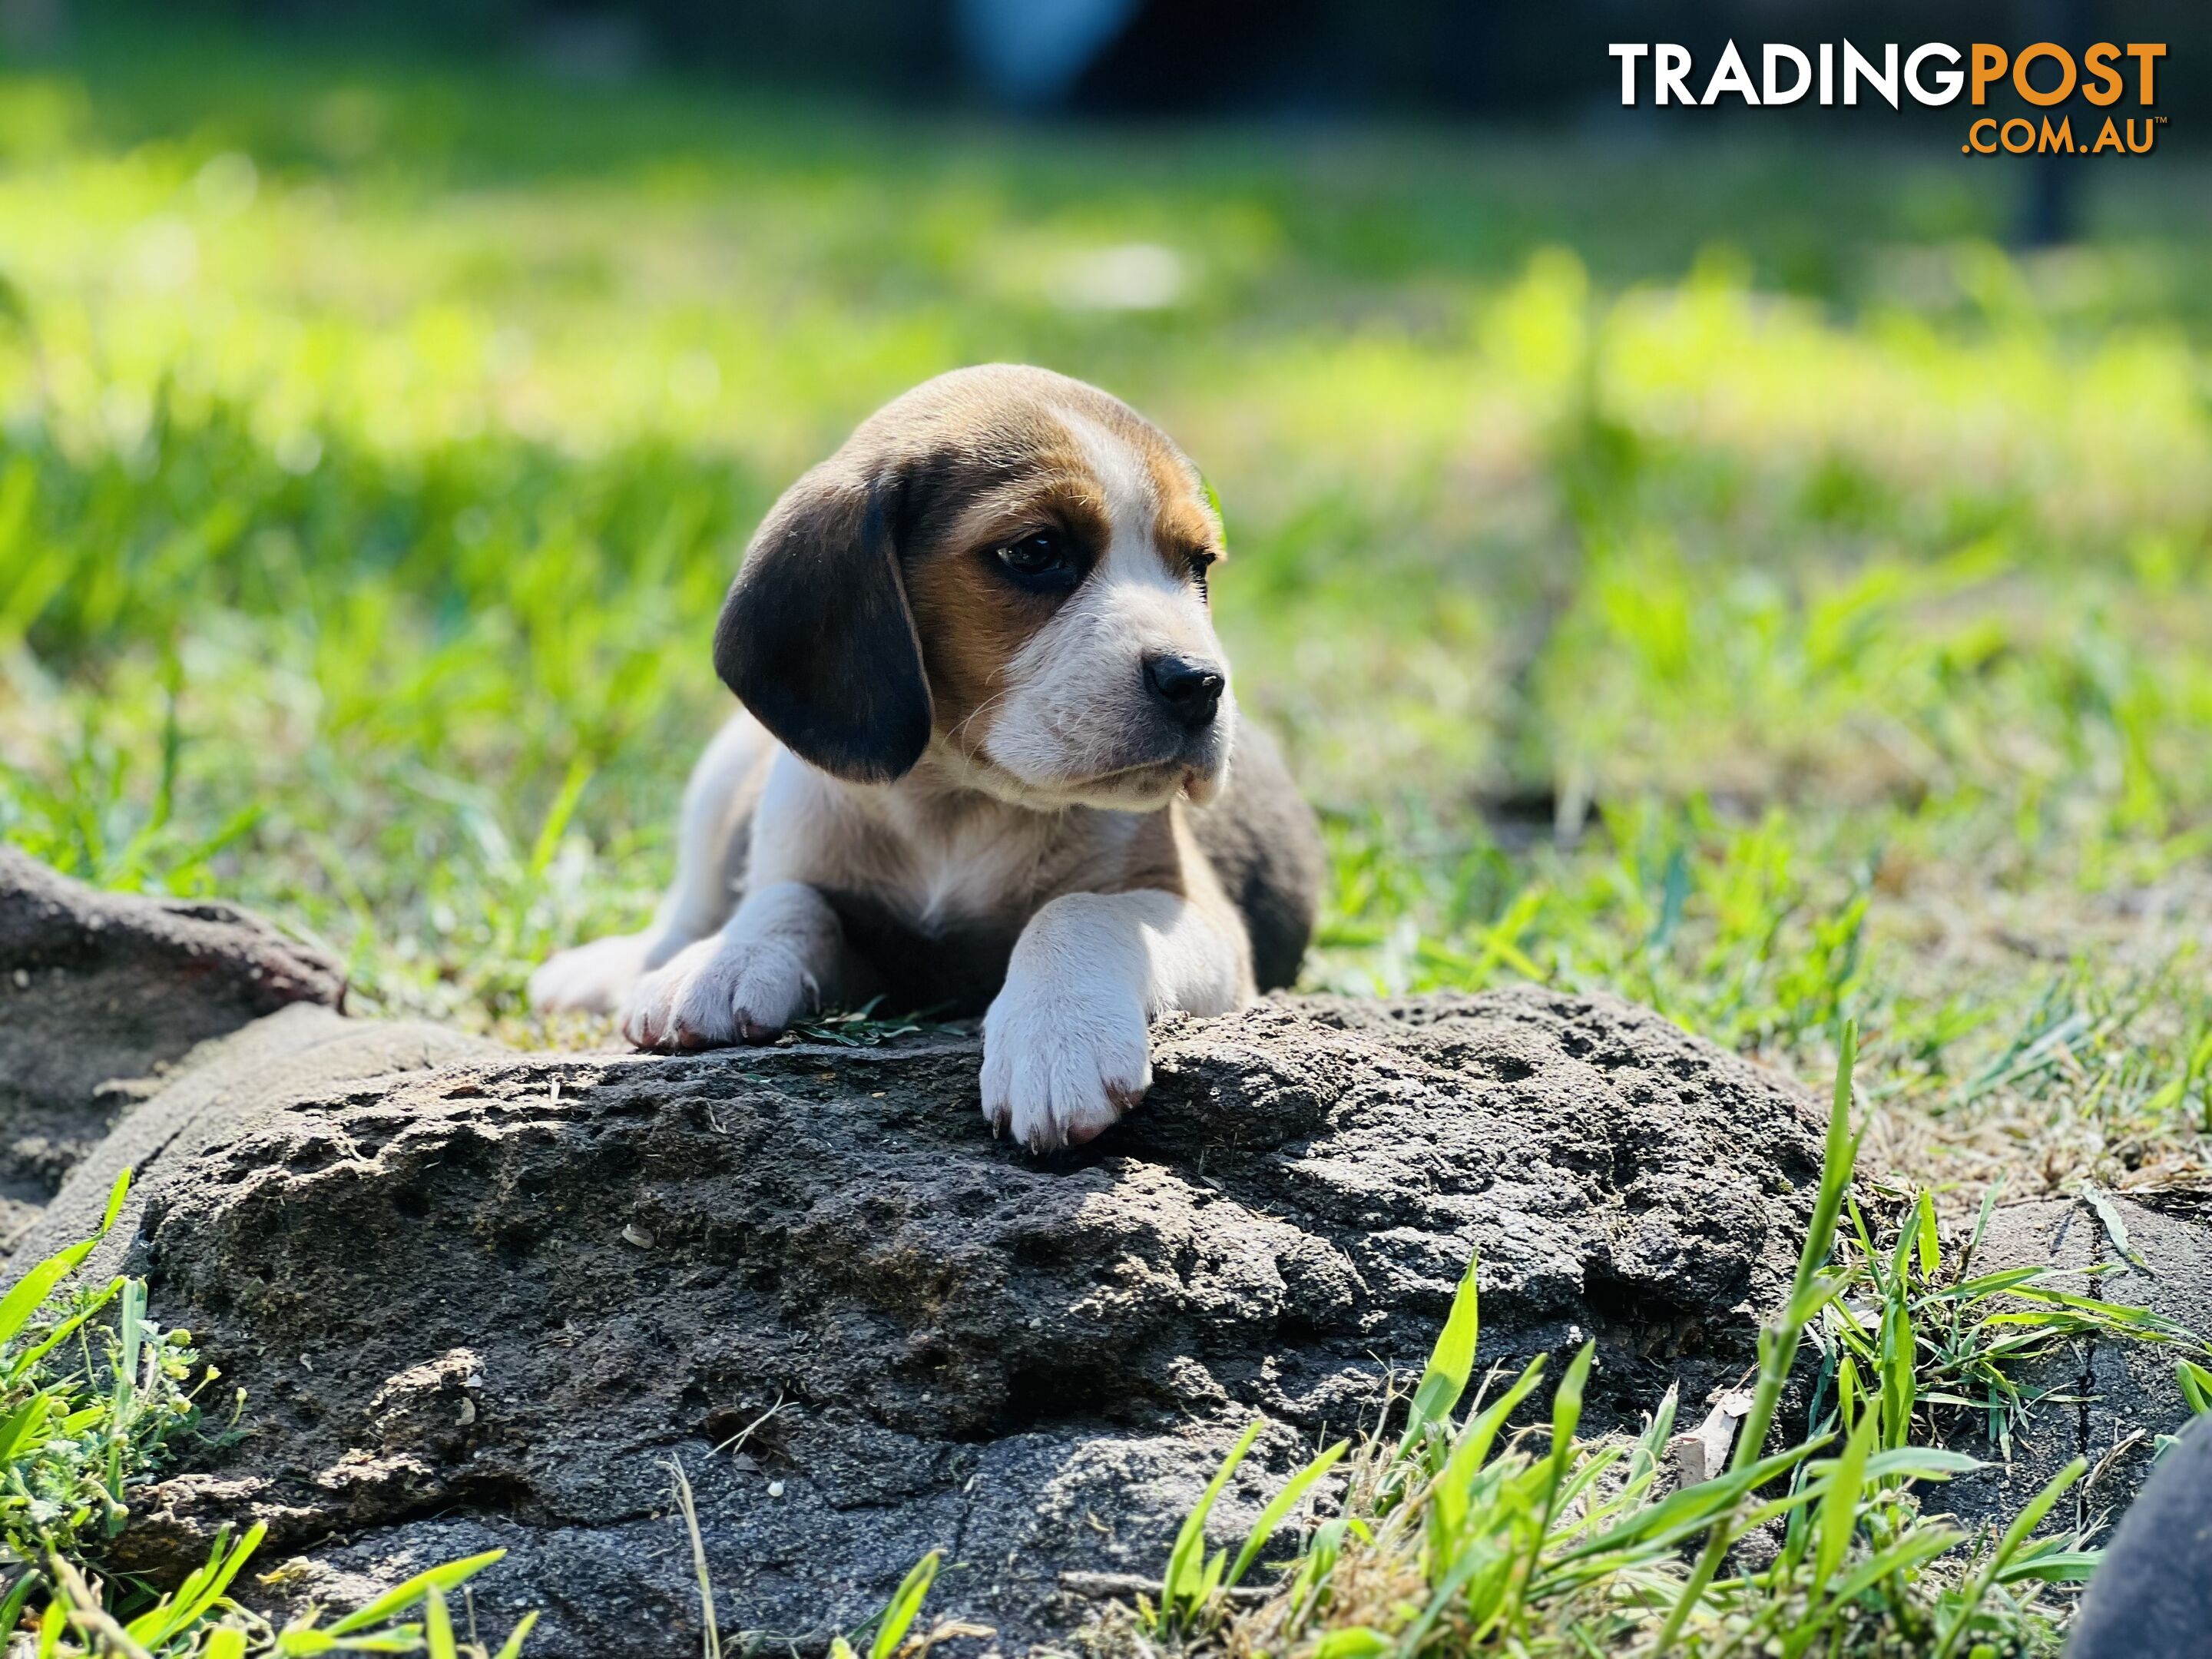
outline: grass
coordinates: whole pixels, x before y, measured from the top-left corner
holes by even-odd
[[[664,878],[680,778],[722,706],[704,641],[738,545],[776,491],[884,396],[963,361],[1031,358],[1099,380],[1159,415],[1207,465],[1235,544],[1217,596],[1245,702],[1277,726],[1328,821],[1335,878],[1310,984],[1395,991],[1531,978],[1635,995],[1721,1042],[1814,1076],[1844,1000],[1863,1014],[1879,1153],[1966,1209],[2000,1176],[2014,1195],[2198,1181],[2212,1143],[2212,990],[2195,945],[2212,793],[2206,563],[2212,428],[2203,392],[2212,248],[2185,228],[2208,174],[2185,153],[2100,180],[2084,246],[2027,261],[1999,252],[2005,180],[1936,154],[1790,151],[1717,140],[1644,155],[1506,135],[995,132],[661,85],[587,93],[494,71],[270,56],[221,38],[94,34],[76,64],[4,78],[0,168],[0,835],[96,881],[240,897],[335,945],[366,1009],[428,1014],[530,1041],[603,1042],[605,1026],[538,1027],[520,1000],[528,968],[562,942],[642,922]],[[1101,285],[1138,249],[1150,288]]]
[[[1296,1659],[1400,1659],[1459,1653],[1899,1656],[2057,1654],[2063,1610],[2044,1591],[2089,1577],[2098,1554],[2079,1531],[2038,1532],[2087,1466],[2077,1457],[2000,1531],[1978,1536],[1938,1511],[1942,1484],[1980,1465],[1941,1443],[1965,1375],[1985,1381],[1992,1413],[2019,1404],[2007,1372],[2029,1352],[2087,1331],[2205,1353],[2203,1340],[2150,1314],[2044,1286],[2045,1268],[1967,1276],[1979,1226],[1947,1270],[1935,1208],[1923,1190],[1903,1206],[1893,1244],[1877,1251],[1851,1188],[1861,1136],[1850,1125],[1856,1030],[1844,1026],[1821,1182],[1790,1293],[1759,1333],[1758,1366],[1725,1466],[1691,1474],[1670,1456],[1678,1401],[1671,1389],[1636,1437],[1578,1437],[1594,1343],[1572,1356],[1553,1394],[1548,1425],[1510,1430],[1547,1368],[1541,1355],[1502,1389],[1493,1374],[1461,1415],[1480,1328],[1476,1270],[1471,1263],[1425,1373],[1407,1401],[1404,1431],[1323,1449],[1266,1507],[1233,1564],[1203,1541],[1211,1507],[1263,1425],[1256,1421],[1230,1455],[1182,1528],[1156,1596],[1106,1621],[1097,1644],[1107,1652],[1294,1656]],[[1273,1583],[1239,1604],[1227,1595],[1340,1458],[1346,1469],[1335,1514],[1306,1531]],[[1778,1429],[1778,1413],[1808,1340],[1821,1356],[1802,1436]]]
[[[1553,134],[992,130],[673,82],[583,90],[497,70],[318,57],[188,33],[109,37],[93,25],[70,61],[0,71],[0,836],[96,882],[241,899],[337,951],[364,1012],[422,1014],[531,1042],[604,1042],[604,1024],[539,1024],[521,1003],[528,969],[560,944],[643,923],[665,879],[682,775],[724,707],[705,645],[738,546],[778,490],[885,396],[963,362],[1034,360],[1101,381],[1160,417],[1205,465],[1225,505],[1234,554],[1214,586],[1243,702],[1277,727],[1328,824],[1333,877],[1309,986],[1395,992],[1530,980],[1617,991],[1801,1077],[1827,1075],[1840,1013],[1857,1014],[1864,1157],[1899,1195],[1866,1191],[1822,1271],[1854,1276],[1802,1331],[1856,1414],[1794,1492],[1885,1408],[1867,1463],[1917,1445],[1884,1395],[1912,1355],[1911,1433],[2014,1420],[2011,1361],[2106,1311],[2033,1302],[1920,1255],[1920,1209],[1959,1237],[1991,1194],[2135,1194],[2203,1184],[2212,1154],[2212,969],[2200,951],[2212,838],[2212,318],[2206,163],[2181,149],[2097,176],[2080,245],[2031,258],[2002,251],[2016,175],[1932,150],[1809,150],[1723,135],[1639,150]],[[1636,1455],[1570,1492],[1595,1450],[1557,1463],[1506,1440],[1482,1497],[1518,1561],[1553,1564]],[[1425,1440],[1347,1455],[1355,1516],[1420,1534],[1406,1472],[1450,1454]],[[1683,1628],[1807,1601],[1822,1553],[1804,1541],[1785,1581],[1716,1577]],[[1492,1610],[1518,1623],[1673,1570],[1627,1561],[1589,1583],[1548,1566]],[[1926,1534],[1899,1464],[1853,1512],[1850,1551]],[[1917,1565],[1881,1579],[1923,1622],[1950,1618],[1969,1581]],[[822,1034],[873,1042],[917,1022],[876,1009],[830,1017]],[[1413,1571],[1340,1529],[1340,1561]]]
[[[187,1333],[164,1331],[147,1317],[144,1285],[119,1276],[95,1287],[72,1277],[116,1218],[128,1182],[118,1180],[99,1235],[33,1267],[0,1299],[0,1462],[7,1471],[0,1498],[0,1558],[13,1573],[0,1607],[19,1608],[38,1565],[56,1554],[82,1558],[118,1532],[127,1519],[126,1485],[152,1465],[164,1443],[199,1420],[188,1376],[197,1358]]]

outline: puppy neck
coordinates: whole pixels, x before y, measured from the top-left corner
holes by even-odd
[[[900,809],[934,825],[951,825],[980,819],[1034,820],[1044,823],[1097,810],[1083,805],[1042,800],[997,768],[969,755],[943,738],[933,742],[915,767],[885,790]]]

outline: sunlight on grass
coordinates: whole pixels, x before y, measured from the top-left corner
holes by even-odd
[[[184,50],[5,82],[0,201],[0,834],[95,880],[232,895],[330,939],[350,964],[359,1005],[541,1037],[520,1006],[527,969],[557,943],[640,922],[667,872],[666,829],[688,763],[723,706],[705,641],[738,546],[778,489],[886,395],[961,362],[1028,358],[1101,380],[1170,425],[1220,487],[1233,545],[1217,591],[1245,703],[1276,724],[1329,823],[1337,879],[1310,982],[1356,989],[1471,988],[1518,975],[1635,995],[1723,1041],[1812,1074],[1840,1009],[1861,1012],[1893,1155],[1972,1190],[2008,1168],[2014,1189],[2180,1180],[2206,1159],[2208,978],[2189,943],[2212,893],[2212,605],[2203,595],[2212,463],[2196,243],[2143,240],[2156,202],[2116,197],[2109,238],[2045,262],[2014,262],[1985,240],[2002,216],[1943,167],[1716,149],[1697,166],[1502,139],[998,134],[655,88],[582,95],[509,77],[243,61]]]

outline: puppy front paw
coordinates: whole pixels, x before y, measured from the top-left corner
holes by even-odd
[[[717,937],[694,944],[639,981],[624,1007],[621,1030],[625,1039],[641,1049],[682,1051],[769,1041],[797,1018],[818,1006],[818,985],[796,953],[775,943]]]
[[[540,1012],[614,1013],[621,1006],[644,969],[654,935],[649,932],[607,937],[556,954],[536,969],[528,981],[527,994],[531,1008]]]
[[[1089,1142],[1140,1101],[1152,1081],[1146,1012],[1133,992],[1095,985],[1073,987],[1015,973],[990,1006],[985,1020],[981,1108],[996,1132],[1009,1133],[1036,1152]]]

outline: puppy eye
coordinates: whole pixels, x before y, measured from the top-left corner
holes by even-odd
[[[1036,532],[997,548],[994,554],[1004,569],[1025,586],[1054,586],[1064,585],[1076,572],[1073,550],[1065,536],[1056,531],[1048,530]]]

